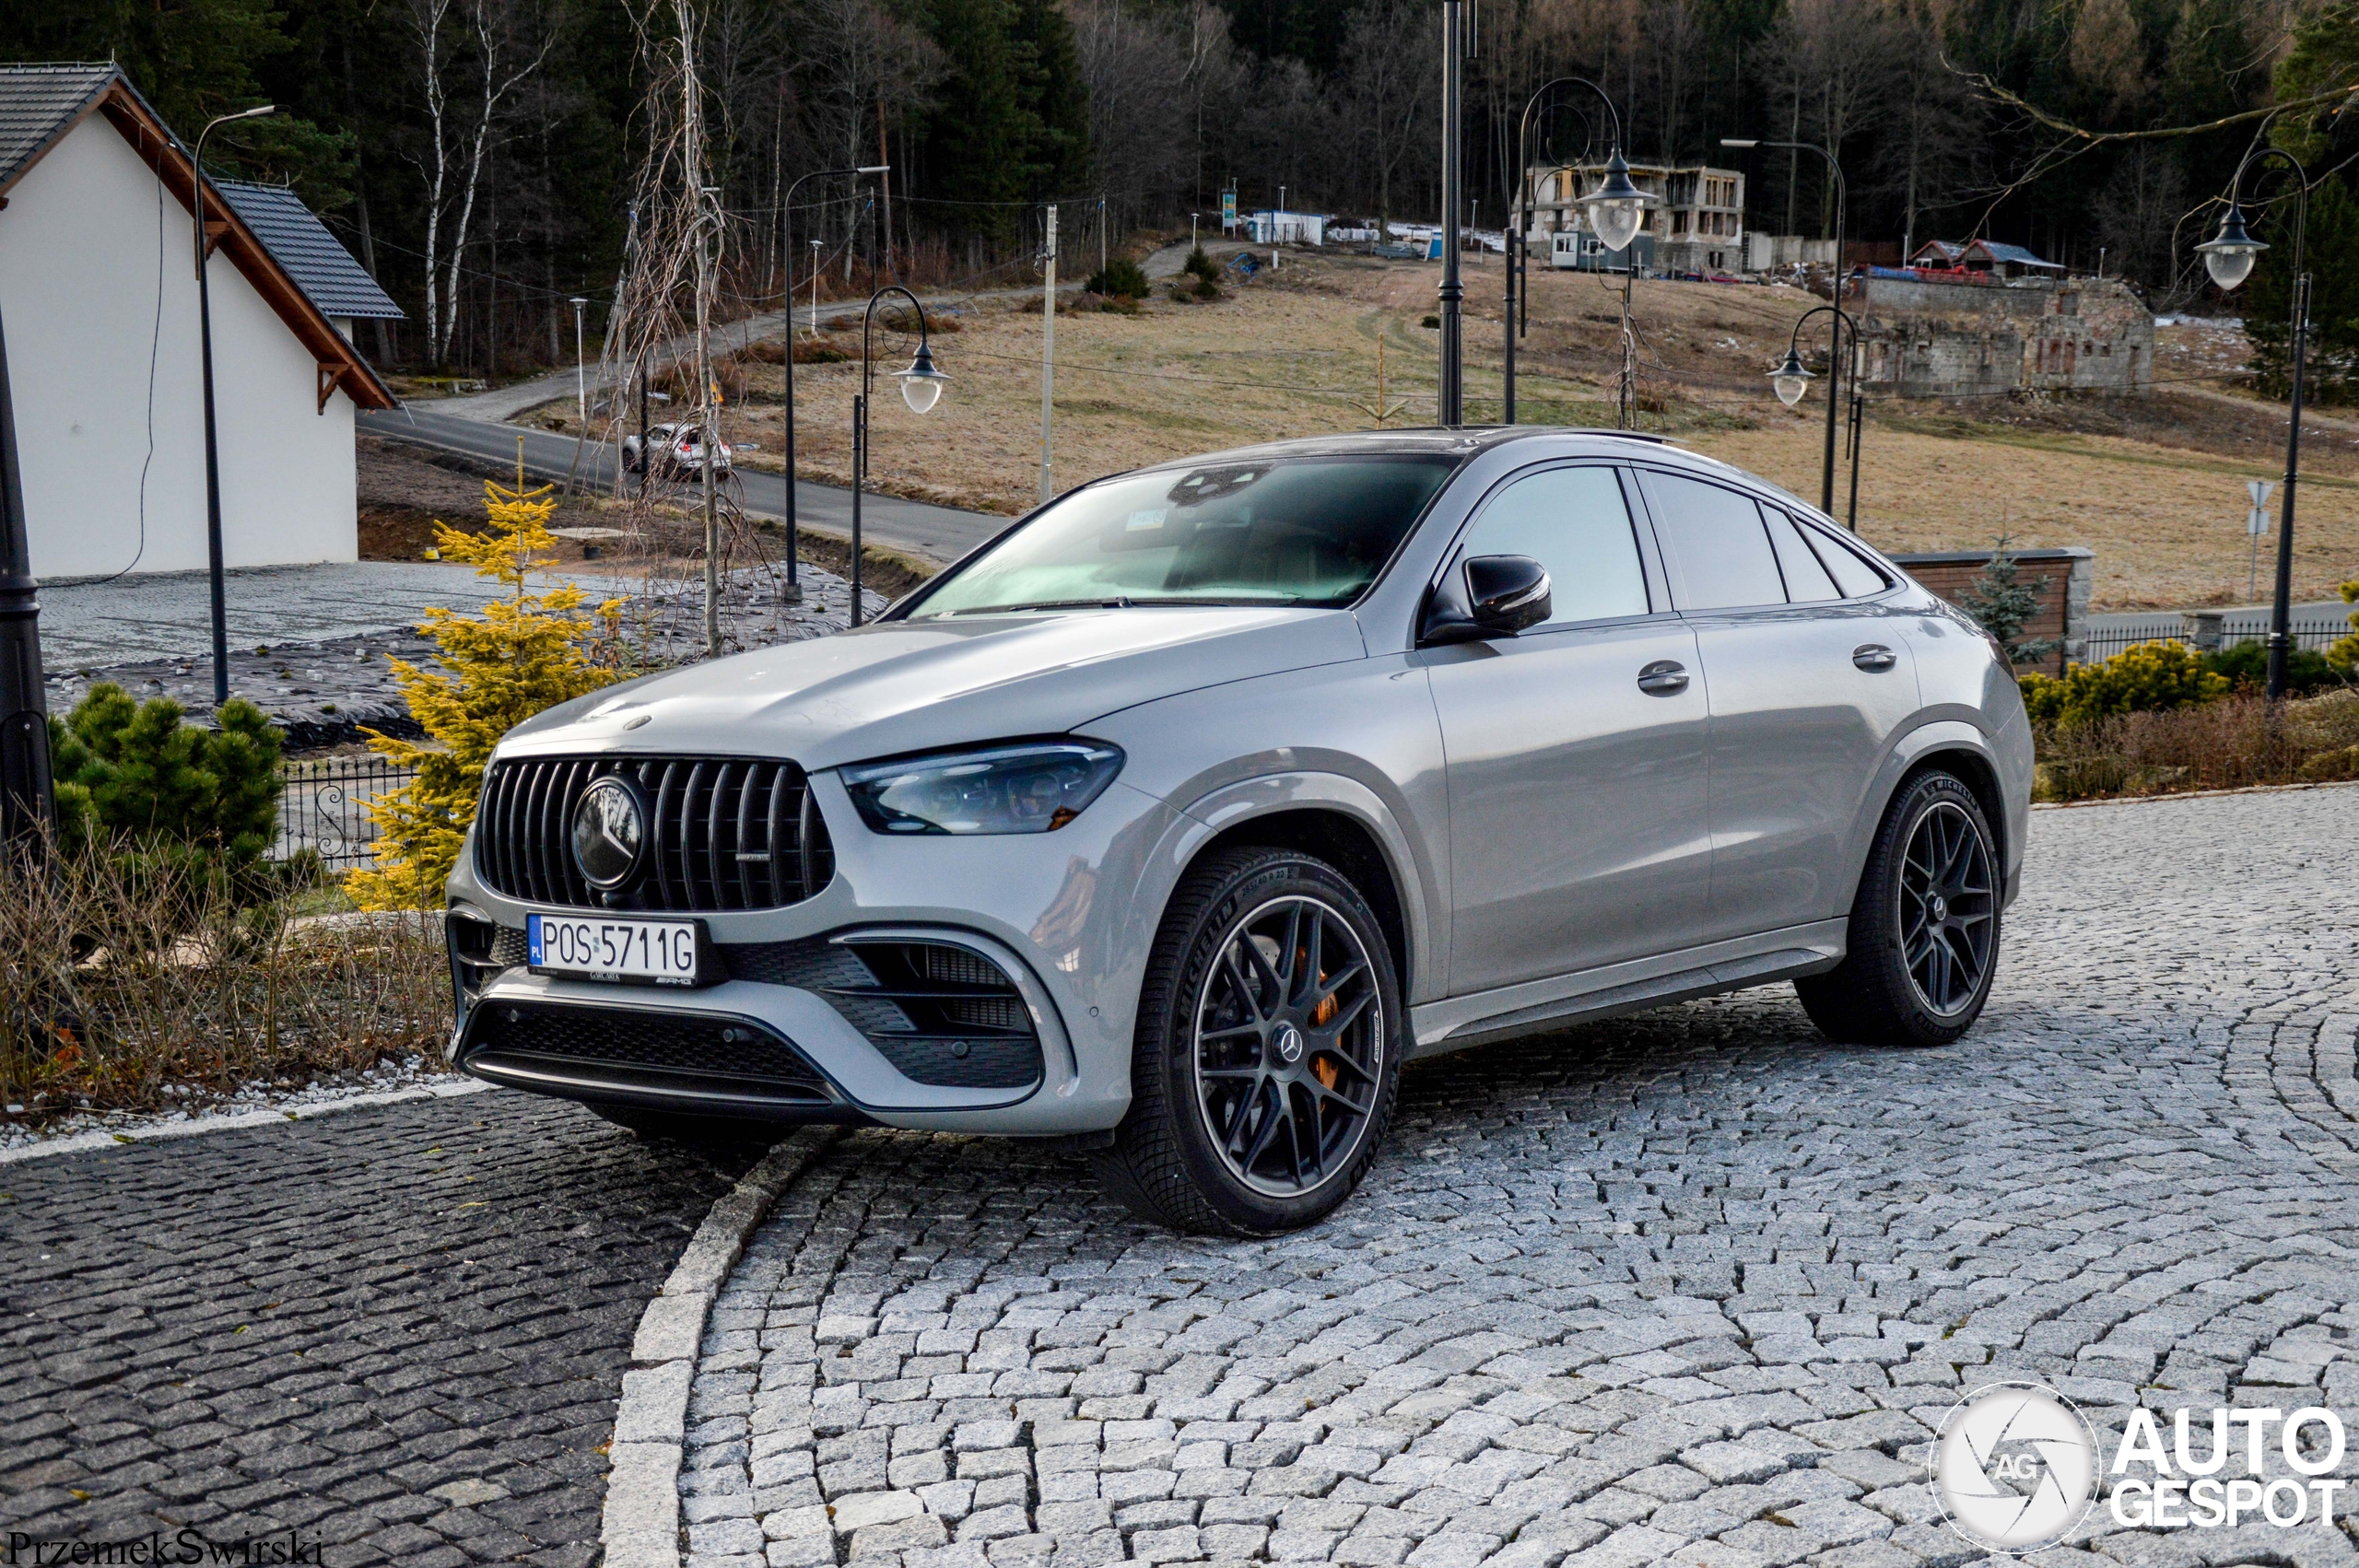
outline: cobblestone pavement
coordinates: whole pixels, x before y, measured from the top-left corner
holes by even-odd
[[[2359,891],[2347,872],[2359,790],[2320,790],[2036,813],[2029,874],[1989,1013],[1961,1045],[1923,1052],[1833,1047],[1817,1038],[1783,986],[1413,1066],[1391,1148],[1356,1199],[1312,1234],[1262,1244],[1180,1239],[1139,1226],[1100,1198],[1077,1161],[1031,1146],[868,1131],[839,1141],[784,1196],[715,1306],[694,1387],[682,1490],[693,1568],[907,1562],[913,1568],[1203,1559],[1532,1567],[1961,1563],[1979,1554],[1941,1519],[1924,1469],[1930,1435],[1963,1393],[2005,1378],[2047,1382],[2092,1416],[2106,1460],[2130,1406],[2198,1406],[2198,1454],[2213,1403],[2351,1409],[2359,1393],[2359,1093],[2353,1082]],[[2353,1544],[2334,1527],[2124,1530],[2100,1506],[2048,1562],[2348,1562]]]
[[[216,1541],[292,1528],[302,1544],[324,1543],[324,1568],[441,1568],[507,1560],[581,1568],[594,1561],[614,1407],[638,1318],[710,1204],[741,1172],[639,1141],[570,1106],[499,1091],[0,1167],[0,1530],[57,1542],[116,1542],[193,1526]]]

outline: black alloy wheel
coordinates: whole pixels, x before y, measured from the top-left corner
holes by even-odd
[[[1954,1042],[1978,1020],[1993,985],[2001,941],[2001,886],[1996,841],[1979,801],[1967,784],[1947,771],[1931,767],[1906,779],[1884,816],[1868,854],[1849,917],[1846,958],[1825,974],[1796,979],[1794,987],[1810,1018],[1829,1038],[1846,1043],[1929,1046]]]
[[[1954,801],[1937,800],[1917,818],[1907,846],[1896,887],[1899,936],[1912,984],[1929,1011],[1944,1019],[1955,1016],[1978,1000],[1993,952],[1999,917],[1996,881],[1985,831]]]
[[[1380,1148],[1393,1106],[1405,1042],[1405,1012],[1385,930],[1358,888],[1334,866],[1295,850],[1248,848],[1210,853],[1192,867],[1173,895],[1146,968],[1135,1026],[1132,1105],[1109,1146],[1092,1154],[1105,1186],[1145,1219],[1177,1229],[1210,1234],[1273,1235],[1316,1223],[1351,1195]]]
[[[1194,1024],[1196,1099],[1206,1129],[1232,1176],[1257,1192],[1277,1198],[1300,1196],[1323,1183],[1354,1151],[1375,1110],[1384,1063],[1384,1012],[1371,961],[1360,939],[1337,910],[1318,898],[1297,895],[1262,903],[1228,932],[1201,993]]]

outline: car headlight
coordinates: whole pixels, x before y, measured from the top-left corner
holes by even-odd
[[[1075,741],[1012,745],[845,767],[839,774],[863,821],[876,833],[981,835],[1053,832],[1074,819],[1112,782],[1125,760],[1121,749],[1098,743]]]

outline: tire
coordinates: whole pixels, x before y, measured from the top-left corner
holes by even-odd
[[[2001,949],[2001,874],[1995,840],[1978,798],[1956,776],[1928,770],[1906,781],[1878,826],[1849,917],[1847,958],[1833,970],[1793,982],[1806,1012],[1825,1036],[1841,1043],[1932,1046],[1954,1042],[1973,1025],[1988,1000]]]
[[[1384,1139],[1394,1106],[1405,1037],[1405,1011],[1384,930],[1360,891],[1335,867],[1298,852],[1263,848],[1217,852],[1189,872],[1168,907],[1144,974],[1135,1030],[1132,1106],[1108,1146],[1091,1155],[1104,1186],[1144,1219],[1175,1229],[1203,1234],[1270,1235],[1306,1227],[1329,1214],[1355,1190]]]
[[[693,1148],[716,1149],[771,1145],[791,1129],[787,1127],[757,1121],[688,1114],[628,1106],[591,1103],[586,1106],[602,1119],[632,1131],[643,1140],[675,1142]]]

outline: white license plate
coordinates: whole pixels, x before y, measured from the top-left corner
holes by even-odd
[[[586,916],[531,914],[527,918],[528,967],[536,973],[605,980],[650,982],[665,985],[693,986],[698,983],[701,938],[699,921],[630,919]]]

